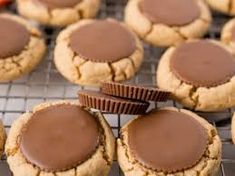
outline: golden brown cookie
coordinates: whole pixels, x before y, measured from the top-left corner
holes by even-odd
[[[4,127],[4,126],[1,120],[0,121],[0,157],[1,159],[1,155],[2,155],[4,151],[4,147],[6,138],[6,133]]]
[[[209,176],[207,175],[216,176],[220,168],[222,144],[215,128],[202,118],[187,110],[172,108],[164,108],[158,110],[156,109],[143,116],[140,116],[126,124],[121,130],[121,136],[117,142],[117,151],[118,161],[123,171],[126,176],[158,175],[165,176],[169,175],[174,176],[183,175],[187,176],[198,175]]]
[[[199,38],[201,37],[207,32],[211,22],[211,14],[207,6],[203,0],[143,0],[129,0],[125,10],[125,21],[138,35],[141,38],[148,43],[157,46],[166,47],[178,44],[183,42],[188,39]]]
[[[158,66],[157,75],[157,83],[160,88],[170,91],[174,99],[178,101],[186,107],[192,109],[199,111],[218,111],[235,106],[235,99],[234,95],[235,87],[235,59],[227,48],[227,47],[220,43],[212,40],[197,40],[195,41],[191,41],[168,49],[163,55]]]
[[[17,78],[33,70],[39,63],[42,60],[46,50],[46,47],[44,41],[40,32],[37,28],[34,27],[25,20],[17,16],[12,15],[8,14],[0,14],[0,36],[1,40],[0,47],[0,81],[9,81]]]
[[[234,16],[235,14],[235,0],[206,0],[206,1],[209,5],[211,8],[224,14]]]
[[[98,176],[102,175],[107,176],[113,161],[115,140],[111,130],[101,113],[94,113],[87,109],[83,108],[77,103],[62,101],[63,102],[47,103],[41,104],[35,107],[32,113],[25,113],[18,119],[14,123],[9,133],[5,150],[7,157],[7,161],[11,170],[15,176],[23,176],[27,175],[34,176],[69,176],[74,176],[79,175],[84,176],[91,175]]]
[[[235,145],[235,114],[234,112],[232,119],[231,128],[232,140]]]
[[[231,48],[232,53],[235,54],[235,19],[232,19],[228,21],[224,26],[221,33],[221,41],[226,45]]]
[[[70,26],[61,32],[57,38],[54,56],[54,61],[58,70],[65,78],[74,83],[84,85],[92,85],[99,86],[102,81],[121,81],[129,79],[134,76],[139,69],[143,59],[143,48],[137,36],[123,24],[113,19],[107,19],[105,20],[84,20]]]
[[[94,17],[99,9],[100,4],[100,0],[68,0],[64,1],[58,0],[17,0],[17,6],[18,10],[21,15],[30,19],[32,19],[39,22],[40,23],[51,26],[66,26],[70,24],[74,23],[82,19],[90,18]]]

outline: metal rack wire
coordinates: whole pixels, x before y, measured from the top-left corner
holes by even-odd
[[[76,99],[78,89],[95,89],[90,87],[77,86],[66,81],[56,70],[53,61],[53,50],[59,29],[55,29],[43,27],[40,27],[44,34],[48,47],[48,52],[44,60],[36,70],[29,74],[15,81],[0,83],[0,117],[3,121],[6,129],[8,132],[13,121],[27,110],[30,110],[35,105],[45,101],[65,99]],[[213,113],[197,113],[204,117],[214,125],[218,130],[223,142],[223,160],[220,173],[221,176],[235,176],[235,146],[233,146],[231,141],[230,126],[231,116],[235,109],[229,109],[223,112]],[[155,84],[155,78],[156,68],[160,57],[164,50],[164,49],[155,48],[145,44],[145,59],[140,71],[138,73],[135,78],[129,81],[133,83],[150,84]],[[126,3],[126,0],[103,0],[100,12],[99,13],[99,18],[112,17],[122,21],[123,15],[123,9]],[[214,21],[209,33],[205,36],[208,38],[219,39],[221,27],[230,18],[228,17],[214,13]],[[121,126],[134,116],[130,116],[106,114],[105,115],[117,137]],[[0,176],[10,176],[11,174],[5,160],[4,156],[0,161]],[[181,107],[182,106],[173,101],[169,101],[165,103],[152,104],[152,107],[171,106]],[[121,172],[116,161],[110,175],[115,176],[121,175]],[[9,6],[10,11],[15,12],[13,4],[10,8]]]

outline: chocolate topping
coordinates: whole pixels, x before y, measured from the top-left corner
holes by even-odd
[[[84,110],[80,107],[75,105],[68,105],[64,104],[49,107],[45,109],[39,111],[34,114],[33,115],[25,127],[22,131],[20,143],[20,148],[27,161],[37,166],[42,170],[50,172],[62,171],[70,169],[77,166],[91,157],[99,144],[100,136],[100,131],[99,126],[94,117],[88,112]]]
[[[188,24],[192,22],[199,17],[200,14],[200,10],[198,6],[194,0],[143,0],[139,2],[139,7],[142,12],[148,19],[154,23],[160,23],[168,25],[176,26],[180,26]]]
[[[77,4],[81,2],[81,0],[38,0],[40,1],[44,4],[49,8],[51,9],[60,8],[67,8],[76,6]]]
[[[96,109],[106,112],[118,114],[144,114],[148,108],[149,107],[149,103],[141,101],[134,101],[126,99],[120,98],[115,97],[104,94],[100,92],[84,90],[78,92],[79,98],[80,103],[84,106],[85,106]]]
[[[142,101],[154,101],[158,102],[161,101],[165,101],[169,98],[170,92],[166,91],[163,90],[156,87],[153,87],[141,85],[137,85],[125,84],[114,82],[103,82],[102,85],[102,93],[110,95],[125,98]]]
[[[208,136],[204,127],[192,117],[186,114],[179,112],[168,110],[160,110],[158,111],[153,111],[146,115],[142,116],[131,123],[128,127],[128,141],[131,152],[136,159],[146,167],[161,172],[172,173],[193,167],[195,165],[199,162],[206,150],[208,141]]]
[[[232,55],[227,51],[221,47],[211,42],[207,41],[197,41],[183,44],[177,47],[170,59],[170,67],[173,73],[181,80],[189,84],[191,84],[197,87],[212,87],[220,85],[224,83],[228,82],[235,73],[235,61]]]
[[[5,17],[0,17],[0,40],[1,38],[0,47],[0,59],[8,58],[9,57],[20,54],[25,47],[29,42],[30,38],[30,34],[28,30],[24,26],[17,22],[10,19],[4,18]]]
[[[113,20],[97,20],[93,22],[83,26],[73,32],[70,37],[71,45],[72,50],[77,54],[84,58],[84,59],[89,60],[95,62],[110,62],[108,63],[114,62],[123,58],[129,57],[135,50],[135,41],[134,37],[127,29],[117,22]]]

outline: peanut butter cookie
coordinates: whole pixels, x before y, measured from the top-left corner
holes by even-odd
[[[100,4],[100,0],[45,0],[17,0],[17,6],[18,10],[21,15],[30,19],[32,19],[39,22],[40,23],[51,26],[66,26],[73,23],[85,18],[90,18],[94,17],[99,9]]]
[[[221,33],[221,41],[226,45],[231,48],[231,52],[235,55],[235,19],[232,19],[228,21],[224,26]]]
[[[143,48],[137,36],[123,24],[112,19],[108,19],[106,20],[84,20],[70,26],[59,34],[56,44],[54,55],[54,61],[57,68],[60,73],[71,82],[82,85],[89,85],[100,86],[101,81],[123,81],[129,79],[134,76],[139,69],[143,59]]]
[[[220,166],[222,144],[215,128],[205,120],[193,113],[187,110],[172,108],[165,108],[158,110],[154,110],[145,115],[140,116],[125,125],[121,130],[121,136],[117,143],[117,149],[118,161],[123,171],[126,176],[140,176],[149,175],[153,176],[157,175],[166,176],[176,176],[180,175],[189,176],[199,175],[204,176],[217,176]]]
[[[206,1],[210,6],[213,9],[220,12],[225,14],[228,15],[234,16],[235,14],[235,0],[206,0]]]
[[[197,40],[195,41],[191,41],[168,49],[162,57],[158,66],[157,75],[157,83],[160,88],[170,91],[173,98],[183,104],[185,107],[199,111],[221,111],[231,107],[235,106],[235,60],[229,49],[224,45],[216,41],[210,40]]]
[[[36,106],[32,113],[25,113],[18,119],[14,123],[9,133],[5,150],[7,157],[7,161],[14,176],[23,176],[27,175],[34,176],[85,176],[89,175],[98,176],[107,176],[113,161],[114,149],[115,140],[112,131],[102,115],[99,113],[92,113],[89,109],[85,109],[75,103],[62,101],[64,102],[46,103]]]
[[[46,49],[45,43],[39,30],[31,25],[25,20],[19,17],[13,15],[7,14],[0,14],[0,36],[1,40],[0,45],[0,81],[9,81],[17,78],[33,70],[39,63],[43,59]]]
[[[1,159],[1,155],[2,155],[4,151],[4,147],[6,138],[6,133],[4,127],[4,126],[1,120],[0,121],[0,157]]]
[[[148,43],[157,46],[166,47],[178,44],[183,42],[188,39],[199,38],[201,37],[207,32],[211,22],[211,14],[207,6],[203,0],[143,0],[129,0],[125,12],[125,21],[138,35],[141,38]]]

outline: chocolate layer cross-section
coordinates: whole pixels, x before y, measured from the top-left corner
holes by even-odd
[[[100,92],[83,90],[84,91],[79,91],[79,100],[82,105],[91,108],[97,109],[101,111],[118,114],[144,114],[148,108],[149,107],[149,103],[141,101],[135,101],[119,98],[107,95]]]
[[[21,151],[28,162],[36,166],[41,170],[49,172],[56,172],[68,170],[76,167],[81,164],[87,160],[94,154],[96,150],[99,145],[101,136],[101,131],[99,123],[97,119],[87,111],[80,107],[80,106],[68,104],[62,104],[60,105],[52,106],[39,111],[33,114],[31,118],[22,131],[20,137],[20,147]]]
[[[201,159],[206,151],[208,143],[208,135],[205,128],[196,120],[192,117],[184,113],[170,110],[155,110],[151,112],[138,118],[129,124],[128,129],[128,142],[130,149],[130,151],[136,160],[137,161],[146,167],[155,171],[167,173],[167,174],[185,170],[190,168],[197,164]]]
[[[1,38],[0,47],[0,59],[8,58],[21,53],[29,42],[30,40],[30,34],[28,30],[21,24],[17,22],[10,19],[4,18],[5,17],[0,17],[0,40]]]
[[[139,7],[141,11],[148,19],[154,23],[160,24],[164,24],[172,26],[179,26],[186,25],[192,22],[199,17],[200,13],[200,11],[199,7],[194,0],[141,0],[139,4]]]
[[[130,56],[134,53],[136,47],[135,44],[135,39],[132,33],[123,26],[118,22],[114,20],[109,19],[107,20],[95,20],[88,24],[84,25],[80,27],[71,34],[70,39],[70,44],[73,51],[78,55],[84,59],[89,60],[93,62],[105,62],[110,63],[126,58]]]
[[[102,91],[105,95],[106,94],[118,97],[136,100],[147,101],[155,101],[157,102],[164,101],[168,100],[170,93],[170,92],[162,90],[156,87],[154,87],[138,85],[125,84],[113,82],[103,82],[102,85]]]

